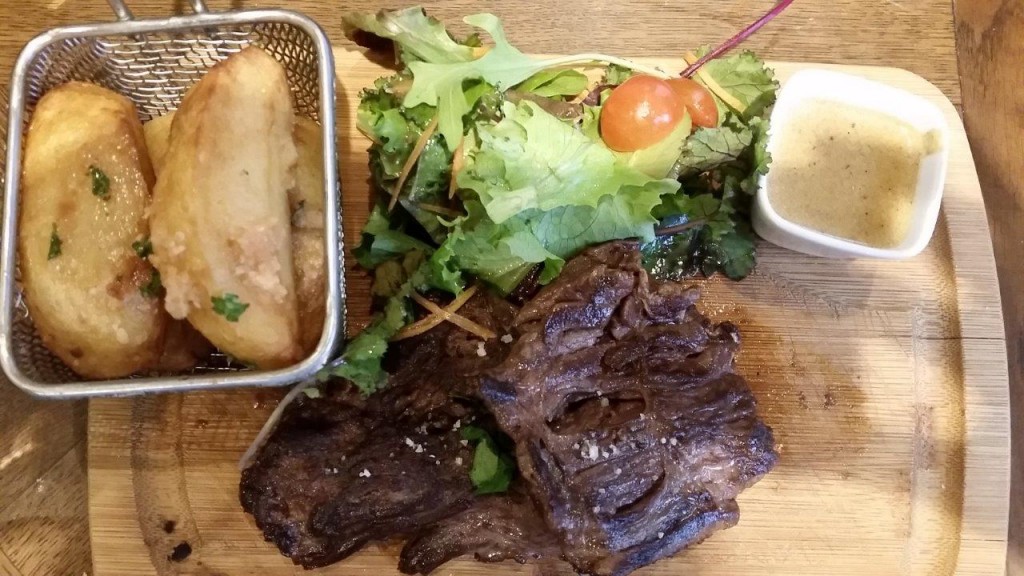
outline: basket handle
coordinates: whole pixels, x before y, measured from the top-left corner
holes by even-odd
[[[107,0],[110,6],[119,21],[131,21],[134,17],[132,12],[124,0]],[[189,0],[193,11],[197,14],[202,14],[208,12],[205,2],[205,0]]]

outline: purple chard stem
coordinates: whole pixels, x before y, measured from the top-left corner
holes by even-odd
[[[776,5],[760,18],[734,36],[711,51],[686,68],[680,75],[689,79],[696,71],[706,63],[720,56],[734,48],[760,29],[788,7],[795,0],[780,0]]]

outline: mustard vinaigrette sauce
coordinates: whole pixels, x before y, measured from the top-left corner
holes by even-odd
[[[824,233],[879,248],[892,248],[900,245],[909,233],[921,160],[941,146],[936,132],[923,133],[907,123],[882,112],[822,99],[812,99],[807,101],[780,130],[768,178],[768,194],[771,205],[780,216],[790,221]]]

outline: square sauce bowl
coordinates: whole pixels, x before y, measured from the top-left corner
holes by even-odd
[[[891,86],[852,75],[823,69],[807,69],[794,74],[783,86],[772,113],[767,148],[773,159],[767,175],[761,176],[752,214],[753,229],[765,240],[789,249],[820,257],[902,259],[917,255],[927,246],[937,222],[948,164],[948,125],[940,110],[924,98]],[[898,142],[903,133],[922,135],[915,185],[911,159],[903,163],[909,168],[902,177],[906,189],[902,207],[886,210],[882,203],[871,203],[869,193],[882,200],[897,202],[882,187],[884,165],[895,166],[894,154],[886,154],[881,141]],[[853,152],[846,159],[837,154],[843,150],[835,145],[830,148],[832,156],[814,157],[814,148],[804,137],[793,146],[793,133],[786,137],[787,131],[802,121],[806,127],[809,116],[800,116],[816,106],[821,112],[834,105],[836,113],[816,125],[816,138],[839,137],[847,148],[862,145],[876,155],[877,162],[868,161],[866,151],[859,160]],[[880,210],[872,218],[887,227],[885,220],[895,211],[900,211],[902,221],[895,227],[905,231],[883,245],[873,244],[854,234],[837,232],[838,228],[849,227],[855,220],[853,210]],[[805,198],[809,206],[803,213],[783,210],[783,190],[788,184],[791,189],[786,191],[791,199],[805,176],[816,180],[807,183],[820,188]],[[835,130],[841,116],[858,114],[875,120],[874,128],[870,122],[844,124],[841,133]],[[841,171],[851,169],[851,163],[863,175],[866,188],[856,188],[855,179]],[[815,213],[817,218],[832,218],[836,229],[830,234],[821,221],[812,224],[809,220]],[[883,118],[892,121],[890,129],[877,121]],[[788,174],[773,179],[773,169]],[[863,193],[859,199],[851,195]]]

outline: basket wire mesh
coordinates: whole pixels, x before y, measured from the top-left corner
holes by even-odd
[[[201,0],[191,0],[197,14],[158,21],[130,21],[131,13],[119,0],[110,2],[122,22],[55,29],[31,41],[19,59],[12,82],[9,126],[0,125],[0,145],[7,160],[7,171],[0,169],[0,179],[5,185],[4,249],[0,360],[10,381],[37,396],[75,397],[253,385],[284,385],[307,378],[326,363],[343,331],[343,280],[341,276],[341,221],[335,150],[333,59],[324,33],[307,17],[280,9],[213,14],[206,12]],[[41,343],[19,291],[14,251],[21,141],[36,103],[48,90],[72,80],[99,84],[131,99],[143,121],[175,111],[186,93],[213,65],[249,46],[259,46],[285,66],[296,113],[321,123],[324,139],[326,205],[339,208],[325,211],[325,253],[327,257],[327,314],[320,346],[307,360],[291,368],[269,372],[245,371],[223,354],[215,353],[187,374],[140,376],[119,381],[83,382]],[[7,94],[0,94],[0,105],[8,109]]]

